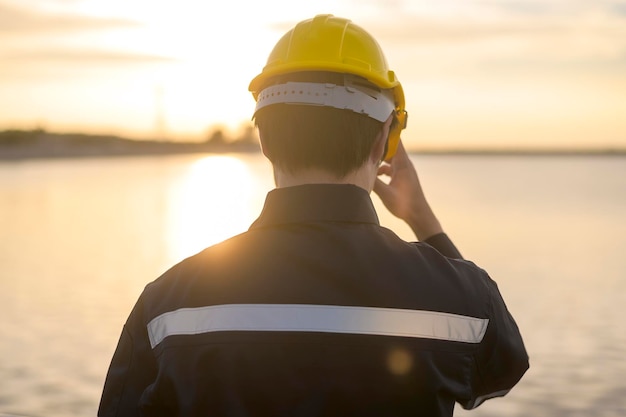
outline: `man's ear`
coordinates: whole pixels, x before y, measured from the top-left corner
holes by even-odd
[[[370,155],[370,158],[377,163],[379,163],[383,161],[387,151],[388,139],[392,116],[382,125],[382,126],[378,134]]]
[[[372,162],[380,163],[383,159],[385,155],[387,147],[387,134],[384,135],[384,129],[381,129],[381,132],[378,134],[370,155]]]
[[[259,141],[261,150],[264,156],[269,159],[267,153],[266,153],[264,144],[263,135],[262,135],[260,130],[257,127],[257,132],[259,137]]]

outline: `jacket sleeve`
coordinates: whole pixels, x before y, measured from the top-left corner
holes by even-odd
[[[98,413],[99,417],[128,416],[134,416],[139,415],[139,404],[142,393],[155,380],[157,372],[156,360],[153,355],[149,341],[146,327],[141,318],[141,301],[139,301],[131,313],[124,327],[110,365],[104,386]]]
[[[434,248],[443,255],[449,258],[459,259],[463,259],[462,255],[448,236],[444,233],[439,233],[426,239],[424,242],[428,244]]]
[[[472,409],[477,407],[487,399],[504,396],[517,384],[529,367],[529,359],[518,326],[509,312],[495,282],[487,277],[490,296],[490,312],[489,323],[484,337],[479,346],[475,356],[474,371],[472,377],[472,398],[460,404],[466,409]]]

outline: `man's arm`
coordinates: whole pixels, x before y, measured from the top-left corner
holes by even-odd
[[[157,371],[156,364],[149,342],[146,328],[141,319],[141,300],[135,307],[123,329],[109,368],[104,387],[98,412],[98,417],[129,416],[138,415],[140,398],[145,390],[156,378]]]
[[[397,217],[405,221],[411,228],[419,240],[428,243],[444,255],[453,258],[462,258],[461,254],[444,232],[442,227],[427,201],[419,180],[417,173],[401,141],[396,153],[389,164],[382,164],[379,170],[379,175],[386,175],[390,177],[389,183],[385,183],[381,179],[377,178],[373,189],[390,212]]]
[[[472,388],[471,398],[460,400],[461,405],[467,409],[475,408],[487,399],[505,395],[520,379],[529,367],[528,356],[518,328],[507,308],[495,282],[486,276],[490,300],[489,324],[486,333],[476,352],[474,367],[470,383]],[[390,165],[382,165],[378,174],[391,176],[388,184],[377,178],[374,189],[390,212],[408,223],[418,238],[432,246],[445,256],[453,258],[463,258],[447,236],[425,198],[417,173],[401,143]]]
[[[472,398],[459,401],[463,408],[468,409],[476,408],[486,400],[506,395],[519,381],[529,368],[529,358],[521,334],[515,321],[508,310],[495,282],[488,277],[488,285],[491,299],[490,306],[490,318],[486,333],[475,354],[474,371],[470,379],[472,388]]]

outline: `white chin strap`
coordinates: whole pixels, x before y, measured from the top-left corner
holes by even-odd
[[[356,85],[339,85],[328,83],[294,82],[289,82],[282,84],[274,85],[264,89],[258,95],[255,112],[267,106],[280,103],[287,104],[296,104],[331,107],[341,109],[346,109],[366,115],[380,122],[385,122],[394,110],[395,106],[392,92],[387,90],[379,91]]]

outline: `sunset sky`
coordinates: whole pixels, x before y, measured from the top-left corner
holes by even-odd
[[[221,125],[233,132],[249,120],[255,103],[247,90],[250,79],[260,72],[275,41],[297,22],[323,12],[350,19],[376,37],[386,53],[390,65],[404,86],[410,123],[403,137],[409,147],[434,148],[489,146],[506,147],[626,147],[626,0],[347,0],[304,2],[289,0],[212,1],[206,0],[0,0],[0,129],[43,129],[60,132],[111,133],[135,138],[204,139],[213,126]]]

